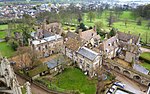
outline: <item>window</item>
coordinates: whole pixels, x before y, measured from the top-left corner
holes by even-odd
[[[111,46],[111,43],[109,43],[108,46]]]
[[[48,48],[46,44],[45,46],[46,50]]]
[[[38,49],[41,50],[40,46]]]
[[[82,60],[80,58],[80,62],[82,65]]]
[[[88,64],[85,66],[88,68],[90,68],[90,65]]]

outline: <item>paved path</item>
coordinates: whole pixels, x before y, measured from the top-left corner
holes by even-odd
[[[136,94],[146,94],[146,93],[148,89],[148,87],[141,85],[138,83],[128,78],[123,75],[113,71],[115,73],[116,77],[116,79],[120,81],[125,84],[125,89],[132,92]],[[146,92],[145,93],[145,91],[146,91]]]
[[[50,93],[35,85],[31,84],[31,87],[30,85],[32,93],[35,94],[50,94]],[[17,75],[17,78],[20,84],[21,85],[25,85],[23,84],[27,81],[26,80]]]
[[[142,52],[150,52],[150,49],[141,47],[140,50],[141,48]]]

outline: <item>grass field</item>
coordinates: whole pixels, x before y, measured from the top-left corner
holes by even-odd
[[[144,67],[149,70],[150,70],[150,64],[146,62],[142,62],[140,65]]]
[[[136,25],[136,21],[133,19],[136,19],[132,16],[130,11],[124,11],[120,17],[120,19],[121,21],[114,22],[112,26],[113,27],[117,28],[119,31],[128,33],[129,30],[131,34],[139,35],[140,32],[142,41],[144,41],[145,43],[146,39],[146,35],[147,35],[149,44],[150,42],[150,30],[148,30],[147,26],[146,28],[147,22],[146,20],[142,21],[142,25],[140,26]],[[109,11],[104,11],[101,17],[100,18],[96,17],[95,20],[94,19],[91,23],[88,19],[87,21],[87,14],[84,15],[84,21],[83,21],[85,25],[90,26],[94,26],[94,23],[98,21],[104,22],[102,23],[104,24],[103,28],[105,31],[109,31],[110,27],[108,27],[108,24],[107,19],[109,15]],[[124,21],[125,19],[129,20],[127,22],[127,27],[125,26]]]
[[[142,66],[149,70],[150,70],[150,53],[146,52],[144,54],[143,52],[140,56],[140,59],[142,63],[141,64]]]
[[[8,58],[12,56],[13,56],[14,52],[14,50],[5,42],[1,42],[0,45],[0,53],[4,56],[8,57]]]
[[[0,30],[4,30],[8,29],[8,25],[0,25]]]
[[[6,32],[4,31],[0,31],[0,38],[5,38],[6,34]]]

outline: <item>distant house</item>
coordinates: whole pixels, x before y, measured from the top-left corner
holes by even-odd
[[[77,52],[77,62],[76,60],[78,67],[79,65],[79,68],[88,73],[90,77],[93,77],[96,72],[96,70],[102,63],[102,58],[99,53],[93,51],[85,47],[81,47]]]

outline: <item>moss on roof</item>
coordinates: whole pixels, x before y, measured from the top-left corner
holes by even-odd
[[[47,70],[48,70],[48,68],[46,64],[43,64],[29,71],[28,72],[29,76],[32,77],[38,75],[38,74],[43,72]]]

